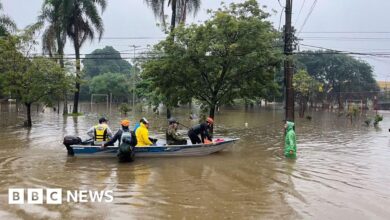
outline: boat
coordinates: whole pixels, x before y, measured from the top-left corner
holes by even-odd
[[[218,152],[223,150],[234,144],[240,138],[218,138],[213,142],[209,144],[193,144],[188,140],[186,145],[166,145],[165,140],[158,140],[155,145],[150,146],[146,147],[135,147],[135,158],[162,157],[172,157],[195,156],[203,156]],[[99,146],[92,145],[91,143],[82,144],[66,145],[67,151],[68,149],[68,154],[77,157],[116,157],[118,149],[118,146],[109,146],[103,149]]]

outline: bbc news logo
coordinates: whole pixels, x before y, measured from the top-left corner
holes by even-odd
[[[11,204],[61,204],[65,201],[68,203],[86,203],[88,202],[109,203],[113,202],[113,190],[102,191],[80,190],[70,190],[64,191],[60,188],[49,188],[45,189],[39,188],[30,188],[26,189],[22,188],[10,188],[8,191],[8,203]]]

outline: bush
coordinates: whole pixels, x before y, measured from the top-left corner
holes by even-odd
[[[119,105],[119,110],[121,113],[122,114],[127,115],[128,112],[132,110],[129,106],[128,104],[124,103],[123,103]]]
[[[379,122],[383,120],[383,116],[377,114],[374,119],[374,126],[376,126],[380,123]]]

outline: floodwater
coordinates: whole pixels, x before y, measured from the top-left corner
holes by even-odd
[[[219,135],[242,138],[234,146],[222,152],[205,157],[137,159],[133,164],[119,164],[116,159],[84,159],[67,157],[65,148],[60,144],[64,135],[75,134],[85,137],[85,131],[97,121],[98,113],[89,114],[76,118],[59,116],[55,113],[49,111],[33,116],[33,129],[26,129],[20,126],[22,115],[7,112],[3,105],[1,114],[0,141],[0,219],[348,219],[390,219],[390,144],[389,140],[390,113],[382,112],[384,119],[378,128],[362,126],[363,120],[358,120],[352,123],[346,118],[330,112],[311,112],[313,120],[297,119],[298,156],[296,160],[285,159],[282,154],[283,145],[282,112],[262,109],[248,111],[240,110],[222,110],[216,117],[217,125],[214,131]],[[61,205],[8,205],[8,188],[61,188],[65,190],[114,190],[114,201],[110,203],[69,203],[65,202]],[[151,123],[150,134],[154,136],[161,136],[165,126],[164,115],[146,114]],[[174,113],[181,122],[188,125],[194,122],[186,120],[189,110]],[[120,115],[111,115],[110,124],[114,131],[118,128]],[[141,114],[128,116],[133,123]]]

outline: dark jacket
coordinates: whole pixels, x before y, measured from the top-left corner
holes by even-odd
[[[112,139],[104,144],[105,148],[107,146],[113,146],[116,141],[118,140],[119,142],[118,147],[120,144],[122,143],[120,143],[123,131],[124,131],[123,128],[121,129],[119,129],[116,133]],[[135,132],[130,131],[131,135],[132,135],[131,142],[132,142],[131,145],[132,146],[134,147],[137,143],[136,144],[136,139],[134,133]],[[128,131],[129,131],[129,129],[125,129]]]
[[[203,143],[204,141],[204,139],[207,138],[211,141],[212,141],[212,138],[210,134],[209,133],[209,127],[207,123],[201,123],[201,124],[194,126],[190,129],[190,132],[194,132],[194,134],[199,135],[201,135],[201,139]]]

